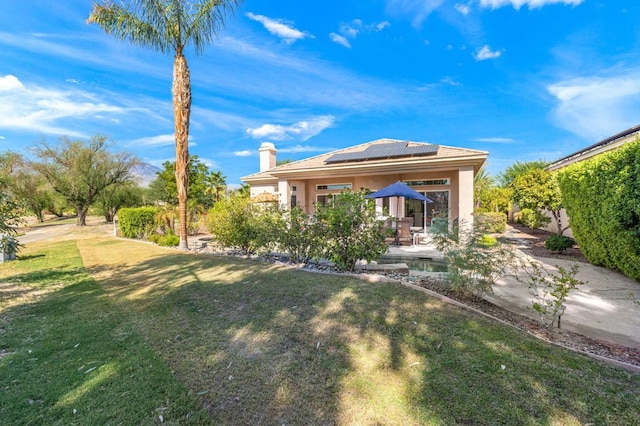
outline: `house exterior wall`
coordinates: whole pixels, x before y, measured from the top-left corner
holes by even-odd
[[[362,176],[331,178],[319,178],[302,181],[297,181],[298,196],[299,204],[308,213],[313,213],[317,195],[338,194],[340,190],[318,190],[316,185],[347,184],[351,184],[352,189],[357,191],[364,187],[373,191],[378,190],[399,180],[403,181],[420,180],[449,179],[450,185],[444,185],[412,186],[418,192],[426,192],[449,191],[449,213],[451,218],[457,218],[459,214],[458,204],[459,200],[457,188],[459,180],[457,170],[455,171],[446,171],[399,174],[392,174],[376,176]],[[399,217],[405,217],[404,204],[403,199],[397,200],[392,196],[389,202],[389,210],[394,216],[397,210]],[[472,212],[473,200],[473,175],[471,181],[471,188],[469,204]],[[379,199],[376,204],[381,207],[383,202]],[[304,192],[300,194],[300,188],[304,188]],[[304,205],[299,201],[304,200]]]
[[[432,155],[404,156],[389,158],[374,157],[363,161],[330,161],[336,155],[360,155],[372,146],[388,144],[395,149],[400,145],[406,144],[403,148],[413,148],[420,144],[429,145],[425,143],[384,139],[367,143],[291,163],[273,167],[274,148],[272,144],[261,145],[261,171],[242,179],[250,184],[252,197],[265,193],[277,194],[279,203],[287,207],[296,204],[310,214],[314,213],[318,196],[324,196],[325,201],[344,190],[339,185],[346,185],[355,191],[365,188],[376,191],[397,181],[412,182],[411,187],[417,191],[431,193],[434,203],[428,203],[427,211],[415,202],[396,197],[376,200],[377,209],[381,214],[385,205],[391,215],[402,217],[411,216],[418,225],[425,223],[429,225],[429,218],[446,213],[450,219],[463,219],[468,222],[473,221],[473,176],[486,160],[487,152],[443,146],[438,146]],[[446,184],[416,186],[417,181],[432,180],[447,180]],[[317,185],[338,185],[334,188],[319,189]]]
[[[255,197],[263,193],[278,193],[278,188],[272,184],[264,184],[260,185],[251,185],[250,188],[250,195],[251,197]]]

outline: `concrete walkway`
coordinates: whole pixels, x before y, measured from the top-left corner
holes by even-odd
[[[556,274],[558,266],[568,269],[576,262],[580,268],[576,278],[587,283],[571,292],[565,304],[567,308],[561,319],[562,328],[585,335],[589,337],[634,348],[640,349],[640,283],[622,274],[586,263],[539,257],[535,259],[551,272]],[[485,298],[498,306],[527,317],[537,320],[539,315],[531,308],[533,299],[525,282],[520,282],[512,277],[500,279],[493,287],[494,294]],[[391,246],[388,254],[395,257],[422,258],[442,260],[444,256],[429,242],[413,246]],[[413,275],[419,275],[424,273],[409,271]],[[524,257],[532,258],[522,253]]]
[[[619,273],[589,264],[556,259],[555,258],[535,258],[550,272],[556,274],[559,266],[569,270],[575,262],[579,267],[576,278],[586,283],[572,291],[566,301],[566,310],[561,319],[562,328],[597,339],[640,349],[640,283]],[[513,276],[499,280],[493,287],[494,295],[486,298],[497,305],[536,320],[539,316],[531,308],[533,299],[526,283],[517,281]]]

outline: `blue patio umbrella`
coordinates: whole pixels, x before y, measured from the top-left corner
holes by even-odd
[[[426,202],[434,203],[434,201],[413,189],[401,181],[398,181],[377,191],[367,195],[365,198],[374,198],[397,197],[402,197],[419,200],[425,202],[424,215],[425,215],[424,224],[426,226]],[[396,202],[396,218],[398,215],[398,208]]]

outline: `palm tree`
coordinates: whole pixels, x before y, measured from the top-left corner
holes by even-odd
[[[236,9],[241,0],[205,0],[201,1],[181,0],[123,0],[116,3],[112,0],[103,0],[102,4],[95,2],[87,23],[96,23],[107,33],[121,40],[127,40],[135,44],[165,53],[174,52],[172,92],[175,128],[176,158],[176,171],[180,224],[180,248],[187,249],[187,210],[189,153],[188,148],[189,123],[191,108],[191,91],[190,74],[184,51],[188,45],[192,45],[196,54],[201,54],[223,25],[225,16]]]
[[[214,172],[212,171],[206,176],[205,181],[207,186],[205,190],[205,193],[212,196],[214,202],[218,202],[222,196],[226,193],[226,178],[221,171]]]

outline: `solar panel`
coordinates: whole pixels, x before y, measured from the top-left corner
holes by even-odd
[[[377,159],[433,155],[437,154],[439,146],[432,144],[413,144],[406,142],[393,142],[391,143],[370,145],[364,150],[356,152],[342,153],[335,154],[324,161],[328,164],[332,163],[356,161],[363,161]]]

